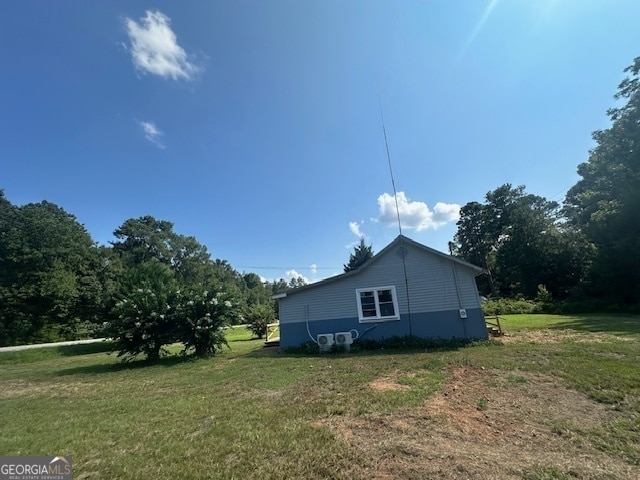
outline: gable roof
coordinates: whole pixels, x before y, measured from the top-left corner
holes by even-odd
[[[486,271],[477,266],[419,243],[403,235],[399,235],[393,241],[357,269],[325,279],[321,281],[293,289],[283,293],[271,296],[274,299],[284,298],[290,295],[306,290],[319,287],[360,273],[365,270],[380,257],[386,254],[389,250],[407,244],[444,259],[460,265],[473,271],[476,277]]]

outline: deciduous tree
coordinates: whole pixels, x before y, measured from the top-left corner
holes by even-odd
[[[531,299],[537,294],[539,285],[544,285],[555,298],[565,298],[569,291],[583,280],[589,252],[580,236],[566,229],[559,214],[559,204],[525,192],[525,186],[514,187],[506,184],[486,194],[486,203],[471,202],[462,208],[455,239],[457,255],[490,271],[494,280],[495,290],[487,284],[482,285],[485,294],[498,294],[504,296],[522,295]]]
[[[598,250],[591,273],[591,294],[606,297],[626,303],[637,303],[640,298],[640,192],[640,56],[625,71],[630,75],[621,82],[614,97],[618,101],[626,103],[607,112],[612,123],[610,127],[593,133],[596,146],[591,150],[587,162],[578,165],[578,173],[582,178],[568,191],[565,201],[565,211],[572,225],[584,233]]]
[[[0,195],[0,316],[2,335],[0,342],[6,344],[76,337],[84,320],[95,320],[102,300],[102,286],[96,273],[100,262],[98,250],[88,233],[75,217],[56,205],[47,201],[16,207],[11,205],[5,197]]]

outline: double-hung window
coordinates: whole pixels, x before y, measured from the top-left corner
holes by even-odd
[[[384,287],[356,289],[356,296],[358,307],[359,322],[375,322],[400,319],[397,300],[395,286],[388,286]]]

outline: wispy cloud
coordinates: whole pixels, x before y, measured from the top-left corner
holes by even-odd
[[[360,227],[361,223],[355,222],[349,222],[349,227],[352,233],[358,237],[359,238],[363,238],[364,234],[361,232]]]
[[[316,275],[317,271],[317,266],[316,264],[312,264],[310,267],[310,268],[312,275]]]
[[[164,132],[159,129],[154,122],[140,121],[138,123],[142,129],[145,135],[145,138],[155,145],[160,149],[164,149],[166,147],[162,141],[162,137],[164,136]]]
[[[430,229],[437,229],[445,224],[459,219],[460,205],[455,204],[437,203],[431,211],[426,203],[417,201],[410,201],[406,196],[404,192],[397,192],[398,207],[402,228],[407,229],[414,229],[418,231]],[[398,221],[398,215],[396,209],[396,203],[392,194],[384,193],[378,197],[379,213],[377,221],[389,225],[397,225]]]
[[[131,44],[130,49],[134,65],[142,71],[176,80],[180,79],[189,80],[193,79],[202,68],[191,62],[185,50],[178,44],[176,35],[170,26],[171,22],[169,17],[158,11],[146,11],[145,17],[141,18],[139,23],[129,18],[125,18],[125,25]]]

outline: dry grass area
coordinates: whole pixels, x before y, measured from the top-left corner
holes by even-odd
[[[91,392],[95,387],[96,383],[79,382],[54,384],[41,382],[34,382],[26,380],[13,380],[3,382],[3,387],[0,391],[0,400],[30,396],[48,396],[52,398],[77,398],[85,396]]]
[[[631,342],[635,341],[633,337],[626,337],[603,332],[593,332],[586,335],[583,333],[567,329],[538,329],[534,330],[526,330],[520,331],[514,336],[508,334],[494,340],[505,344],[518,343],[525,343],[548,344],[560,343],[568,341],[576,343],[590,343],[621,342]]]
[[[398,479],[519,479],[534,480],[557,479],[640,479],[640,468],[605,452],[589,441],[589,432],[607,430],[609,426],[624,418],[625,413],[573,389],[561,378],[549,374],[463,365],[450,367],[448,380],[443,390],[430,398],[421,406],[387,415],[329,417],[319,422],[368,458],[377,459],[369,477],[376,480]],[[534,344],[586,343],[591,344],[634,341],[631,337],[617,336],[602,332],[582,333],[567,329],[519,330],[516,335],[494,340],[505,345]],[[386,375],[369,383],[372,390],[404,390],[407,386]]]
[[[377,459],[369,477],[376,480],[396,479],[545,479],[549,478],[602,479],[640,479],[640,469],[621,460],[607,455],[585,440],[581,432],[593,428],[603,428],[618,415],[616,411],[566,387],[561,380],[550,376],[523,372],[515,373],[468,366],[454,367],[444,391],[430,398],[420,407],[384,416],[332,417],[316,423],[329,428],[349,445],[369,458]],[[368,384],[373,390],[406,389],[391,377],[384,377]]]

